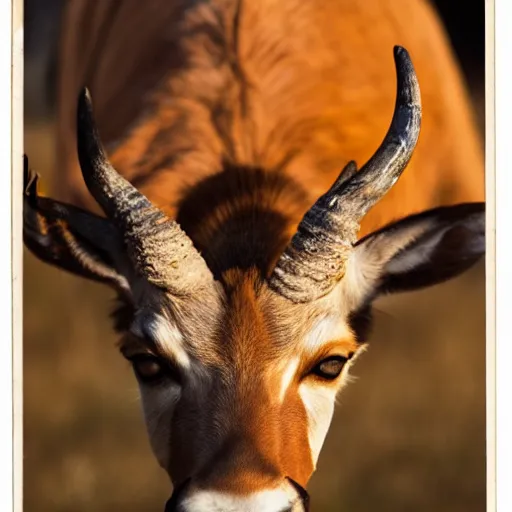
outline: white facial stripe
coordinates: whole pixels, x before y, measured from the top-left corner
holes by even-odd
[[[185,369],[190,369],[191,363],[188,355],[184,348],[183,337],[181,333],[176,326],[163,316],[155,313],[140,312],[136,317],[131,328],[131,332],[138,337],[148,337],[165,352],[173,356],[177,363]]]
[[[352,358],[344,365],[338,387],[324,386],[320,383],[305,380],[299,387],[299,394],[303,402],[308,418],[308,436],[312,459],[315,466],[332,420],[337,394],[351,379],[349,371],[354,361],[366,350],[367,346],[366,344],[359,347]]]
[[[308,418],[308,436],[312,460],[315,466],[331,422],[334,410],[337,389],[332,386],[325,386],[306,380],[299,386],[299,394],[303,402]],[[340,316],[327,316],[316,322],[306,338],[304,347],[307,352],[314,354],[324,345],[335,340],[350,339],[352,334],[349,328]]]
[[[331,422],[334,410],[336,394],[336,390],[331,388],[321,386],[321,385],[304,382],[299,389],[299,393],[307,413],[308,419],[308,435],[312,461],[315,466]]]
[[[177,383],[170,381],[163,387],[155,387],[140,385],[141,398],[145,422],[152,449],[160,465],[164,468],[168,466],[170,455],[169,449],[171,432],[170,427],[175,405],[180,398],[181,388]],[[163,316],[152,312],[142,311],[137,314],[130,330],[133,334],[142,338],[149,338],[165,353],[169,354],[178,365],[182,367],[184,371],[190,371],[191,363],[188,355],[184,348],[183,337],[179,330]]]
[[[212,491],[198,491],[185,500],[181,507],[184,512],[191,511],[228,512],[238,512],[242,510],[245,512],[278,512],[290,506],[297,500],[297,495],[293,489],[277,488],[273,490],[266,490],[255,493],[248,496],[236,496],[225,493]]]
[[[325,343],[345,338],[349,340],[352,336],[351,331],[342,318],[337,316],[335,317],[324,317],[317,322],[306,337],[305,346],[306,351],[314,353],[320,349]]]
[[[143,410],[145,422],[149,437],[152,450],[159,463],[163,468],[167,468],[170,456],[169,443],[171,433],[170,429],[172,416],[174,408],[180,397],[181,389],[179,385],[174,383],[170,383],[164,387],[153,388],[142,385],[140,388]]]
[[[282,403],[286,395],[286,393],[295,375],[300,361],[299,356],[290,361],[287,365],[282,377],[280,390],[279,395],[279,399],[281,403]]]

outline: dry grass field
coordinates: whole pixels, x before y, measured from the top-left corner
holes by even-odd
[[[310,487],[313,512],[365,512],[373,510],[400,512],[483,512],[485,508],[485,287],[483,262],[460,278],[425,291],[384,298],[377,303],[376,322],[369,349],[360,359],[352,372],[358,379],[344,390]],[[113,293],[100,285],[87,282],[44,265],[25,250],[24,271],[24,508],[25,512],[162,511],[171,486],[151,455],[142,419],[136,383],[127,362],[117,352],[109,318]],[[52,119],[35,121],[28,119],[25,126],[25,149],[33,166],[42,176],[47,192],[51,192],[60,172],[55,157]],[[481,123],[483,118],[482,88],[473,91]]]

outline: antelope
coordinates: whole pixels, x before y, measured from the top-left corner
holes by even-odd
[[[419,0],[336,2],[186,0],[146,3],[69,2],[63,22],[58,139],[65,202],[38,193],[38,178],[25,159],[24,241],[39,259],[76,275],[112,286],[119,300],[114,319],[122,355],[131,362],[139,385],[146,426],[155,457],[175,487],[165,511],[308,511],[308,485],[331,421],[337,395],[348,380],[350,367],[367,346],[373,301],[380,295],[424,288],[453,278],[473,266],[485,252],[482,155],[460,74],[431,6]],[[393,79],[390,49],[394,48],[397,99],[391,116]]]

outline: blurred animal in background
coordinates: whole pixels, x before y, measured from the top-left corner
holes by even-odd
[[[483,169],[481,147],[458,69],[434,13],[426,2],[406,0],[331,3],[202,1],[100,3],[70,0],[63,17],[58,126],[60,201],[37,195],[37,180],[26,164],[24,226],[25,245],[40,259],[83,277],[110,284],[118,292],[119,304],[114,317],[122,354],[131,361],[139,383],[147,427],[155,455],[176,486],[167,510],[308,510],[307,488],[331,420],[336,396],[347,380],[349,368],[367,344],[373,300],[382,294],[422,288],[450,279],[472,266],[484,252]],[[396,86],[391,72],[390,51],[395,46]]]

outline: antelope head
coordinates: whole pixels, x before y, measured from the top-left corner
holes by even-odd
[[[121,352],[132,364],[139,384],[146,424],[154,453],[176,488],[165,510],[182,511],[242,511],[275,512],[308,510],[308,498],[305,488],[313,472],[333,414],[336,395],[347,381],[348,369],[365,346],[372,302],[380,294],[424,287],[452,278],[474,264],[484,252],[484,204],[465,204],[435,209],[402,219],[358,241],[357,236],[362,217],[399,179],[410,159],[419,135],[421,115],[420,93],[414,69],[405,49],[396,47],[397,95],[395,110],[388,133],[372,158],[358,172],[353,162],[346,167],[329,190],[305,214],[294,236],[266,277],[256,271],[231,268],[217,279],[187,234],[120,175],[109,163],[94,123],[90,98],[85,90],[79,98],[77,124],[78,155],[86,186],[105,213],[104,217],[37,195],[37,178],[26,169],[24,236],[26,245],[42,260],[77,274],[113,285],[130,311],[129,320],[122,328]]]

